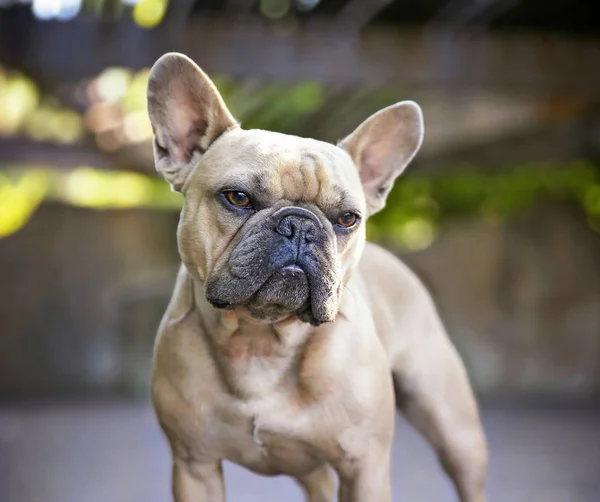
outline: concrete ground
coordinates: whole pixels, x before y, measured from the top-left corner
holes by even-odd
[[[25,405],[0,405],[0,502],[166,502],[170,500],[169,485],[170,464],[166,445],[147,404],[99,404]],[[489,502],[600,502],[600,411],[546,410],[484,409],[483,416],[490,443],[491,459],[488,487]],[[450,502],[456,500],[449,483],[441,472],[429,447],[404,421],[398,420],[392,462],[393,500]],[[227,463],[225,471],[229,501],[260,502],[277,501],[302,502],[302,494],[292,481],[284,477],[264,478]]]

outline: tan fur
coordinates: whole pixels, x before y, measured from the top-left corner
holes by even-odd
[[[183,70],[184,81],[198,81],[209,94],[191,93],[199,108],[186,111],[196,117],[209,117],[206,129],[214,136],[208,145],[186,150],[187,164],[179,168],[182,152],[158,151],[157,168],[186,195],[178,235],[179,250],[183,261],[171,301],[160,326],[156,343],[152,382],[152,397],[157,416],[170,443],[173,456],[173,491],[176,502],[225,502],[221,463],[224,458],[265,475],[285,474],[295,476],[310,502],[331,502],[335,497],[332,470],[340,477],[339,501],[344,502],[390,501],[389,464],[394,421],[394,378],[406,399],[402,410],[432,443],[464,502],[483,502],[487,452],[476,405],[461,361],[445,332],[429,294],[413,274],[391,254],[365,241],[364,222],[349,236],[337,239],[336,272],[341,284],[335,321],[314,327],[291,314],[271,323],[254,318],[243,305],[229,311],[216,310],[206,299],[204,283],[226,265],[245,225],[258,224],[260,213],[243,223],[221,208],[214,194],[232,183],[246,185],[261,182],[261,193],[271,206],[296,204],[325,213],[339,203],[342,190],[349,204],[366,217],[383,205],[388,184],[400,173],[419,147],[423,130],[419,108],[412,104],[401,104],[380,113],[378,120],[362,126],[338,147],[310,139],[233,127],[228,112],[212,109],[224,107],[202,73],[193,73],[187,62],[171,54],[157,62],[149,80],[154,96],[162,96],[172,104],[149,99],[150,115],[159,138],[173,130],[169,117],[180,117],[172,102],[188,101],[171,92],[190,93],[178,85]],[[370,137],[390,130],[408,141]],[[398,119],[402,127],[385,127]],[[372,143],[379,144],[377,151],[369,151]],[[184,144],[194,144],[190,138],[183,138]],[[367,181],[361,171],[368,167]]]

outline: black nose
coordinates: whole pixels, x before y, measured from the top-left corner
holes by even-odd
[[[306,242],[312,242],[316,239],[317,230],[313,222],[301,217],[290,215],[282,219],[275,228],[276,232],[283,236],[293,239],[297,238],[302,239]]]
[[[300,239],[306,242],[313,242],[317,237],[322,225],[314,213],[303,208],[297,207],[287,207],[278,211],[274,214],[275,222],[275,231],[281,235],[293,239]]]

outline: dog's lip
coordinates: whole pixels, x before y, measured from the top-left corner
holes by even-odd
[[[207,299],[211,305],[215,308],[220,309],[230,309],[235,308],[235,305],[228,302],[213,300],[207,298]]]
[[[287,276],[295,276],[304,275],[305,271],[299,265],[294,263],[295,264],[290,264],[285,266],[281,268],[280,272],[284,277]]]

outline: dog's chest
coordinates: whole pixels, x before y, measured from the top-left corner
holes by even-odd
[[[294,476],[311,471],[323,462],[318,448],[308,442],[296,437],[266,430],[254,429],[252,433],[244,437],[243,441],[237,441],[228,445],[225,458],[260,474],[271,475],[285,474]]]
[[[261,474],[272,475],[282,474],[295,475],[310,471],[322,463],[323,459],[322,445],[308,439],[310,435],[306,433],[307,425],[307,417],[301,413],[292,418],[284,411],[291,406],[283,401],[274,400],[272,404],[253,406],[234,406],[216,413],[215,426],[215,439],[224,458]]]
[[[281,338],[273,332],[273,328],[263,325],[246,327],[242,324],[233,335],[220,337],[225,340],[219,344],[219,352],[220,360],[223,370],[222,376],[233,394],[240,395],[247,399],[257,399],[263,396],[270,396],[283,386],[293,386],[294,371],[293,366],[296,359],[296,346],[305,334],[301,333],[288,332]]]
[[[247,398],[256,398],[260,396],[267,396],[274,393],[278,387],[285,383],[285,380],[289,378],[289,368],[292,362],[290,358],[274,358],[248,357],[238,359],[230,358],[228,362],[226,374],[224,376],[232,391]]]

